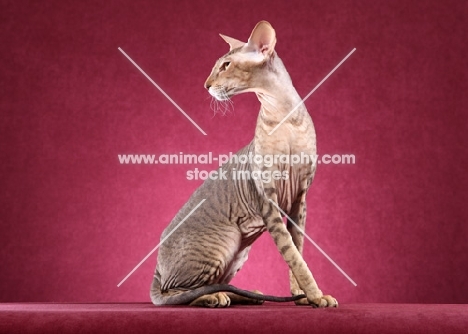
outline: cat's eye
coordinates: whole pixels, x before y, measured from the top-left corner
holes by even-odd
[[[228,62],[225,62],[221,65],[220,70],[223,71],[224,71],[229,67],[230,63],[231,62],[226,61]]]

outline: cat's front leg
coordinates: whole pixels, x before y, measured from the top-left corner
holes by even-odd
[[[305,231],[306,215],[306,191],[304,191],[293,206],[291,210],[290,218],[292,222],[288,219],[287,222],[287,229],[290,234],[292,238],[293,243],[296,247],[300,254],[302,255],[303,251],[303,247],[304,235],[301,231]],[[304,291],[300,287],[291,269],[289,269],[290,291],[293,296],[304,294]],[[295,301],[295,305],[309,305],[307,298],[303,298]]]
[[[291,235],[284,224],[279,211],[274,204],[269,201],[264,204],[262,212],[264,221],[268,231],[272,237],[280,253],[285,261],[288,265],[300,288],[306,294],[308,303],[316,307],[337,307],[337,302],[332,296],[324,296],[322,292],[318,287],[316,282],[312,274],[298,249],[294,244]],[[275,195],[273,193],[272,200],[277,203]]]

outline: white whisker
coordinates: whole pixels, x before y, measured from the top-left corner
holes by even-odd
[[[218,88],[211,88],[210,94],[214,97],[213,98],[210,104],[210,107],[214,112],[213,118],[217,113],[219,113],[223,116],[224,116],[228,113],[233,111],[234,107],[233,103],[229,96],[224,88],[220,87]]]

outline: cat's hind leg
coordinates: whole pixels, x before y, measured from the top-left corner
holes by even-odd
[[[160,276],[157,270],[156,269],[151,286],[150,293],[150,297],[153,304],[157,306],[166,305],[168,304],[168,299],[175,296],[180,295],[187,291],[187,289],[171,289],[163,293],[161,290],[160,280]]]
[[[208,294],[198,298],[189,305],[193,306],[214,307],[227,307],[234,304],[253,305],[258,305],[263,303],[263,300],[255,299],[241,296],[231,292],[217,292],[219,293]],[[219,279],[217,283],[222,284],[229,284],[231,280],[240,269],[248,257],[250,246],[249,246],[234,254],[233,259],[223,274]],[[253,293],[262,294],[260,291],[254,289]]]

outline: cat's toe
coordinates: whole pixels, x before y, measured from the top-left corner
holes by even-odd
[[[231,301],[229,297],[226,293],[222,292],[220,292],[215,294],[217,299],[218,299],[218,303],[217,307],[229,307],[231,303]]]

